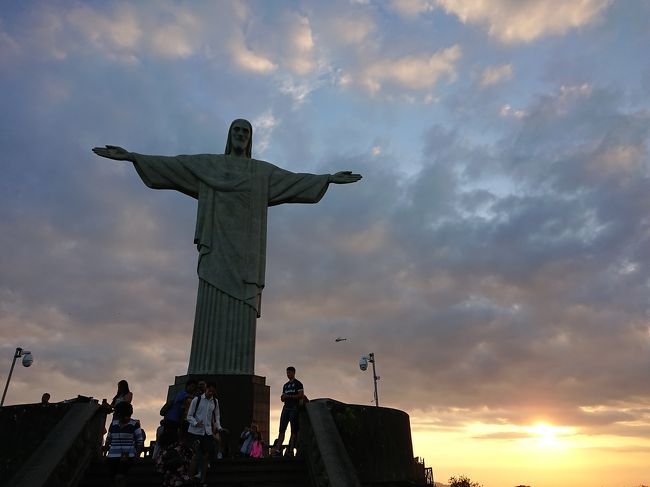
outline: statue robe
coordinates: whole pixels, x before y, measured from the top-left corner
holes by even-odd
[[[285,203],[317,203],[328,189],[329,176],[289,172],[264,161],[225,155],[204,154],[169,157],[134,154],[134,166],[145,184],[154,189],[175,189],[199,200],[194,241],[199,253],[198,269],[199,287],[188,374],[254,374],[255,328],[256,318],[260,316],[262,292],[265,274],[267,207]]]

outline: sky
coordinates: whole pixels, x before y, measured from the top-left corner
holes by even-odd
[[[90,148],[109,144],[146,154],[223,153],[229,123],[240,116],[253,122],[253,156],[296,172],[329,173],[349,169],[365,176],[357,185],[333,185],[317,205],[280,205],[269,210],[266,286],[257,331],[256,371],[271,386],[272,430],[276,429],[285,366],[294,365],[308,395],[367,405],[373,402],[372,374],[358,370],[359,356],[375,353],[380,405],[404,410],[410,415],[415,455],[423,457],[439,482],[463,474],[487,487],[635,486],[650,482],[650,98],[650,2],[594,0],[391,0],[156,2],[152,1],[3,1],[0,11],[0,363],[8,372],[16,346],[33,351],[34,365],[15,368],[6,404],[37,402],[46,390],[55,402],[81,394],[111,400],[119,379],[127,379],[133,391],[135,415],[153,433],[169,383],[187,370],[197,285],[194,233],[196,201],[178,192],[150,190],[129,164],[96,157]]]

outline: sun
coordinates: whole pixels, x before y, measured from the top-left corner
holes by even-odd
[[[567,432],[565,428],[554,426],[547,423],[540,422],[528,428],[527,429],[532,438],[540,447],[549,448],[557,448],[561,446],[560,437]]]

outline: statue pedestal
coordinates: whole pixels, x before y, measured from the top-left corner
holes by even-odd
[[[202,380],[216,383],[216,396],[218,400],[222,426],[230,431],[228,438],[228,450],[231,456],[237,452],[241,433],[245,427],[249,426],[253,422],[257,424],[265,443],[269,444],[272,439],[270,439],[270,387],[265,384],[265,377],[252,375],[190,374],[181,376],[176,376],[174,384],[169,387],[167,400],[172,399],[176,394],[184,389],[186,383],[189,379]]]

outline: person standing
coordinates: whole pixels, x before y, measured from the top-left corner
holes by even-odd
[[[184,390],[176,394],[170,407],[164,416],[165,438],[164,442],[172,443],[178,440],[179,430],[182,425],[185,401],[189,398],[193,399],[197,384],[196,380],[190,379],[186,384]]]
[[[117,385],[117,390],[116,394],[113,398],[111,403],[111,407],[114,408],[121,402],[132,403],[133,393],[130,391],[128,382],[125,380],[120,380]]]
[[[187,418],[189,423],[188,434],[193,446],[194,454],[191,461],[190,470],[190,476],[196,475],[197,471],[200,471],[200,483],[205,486],[209,459],[214,455],[214,435],[224,429],[221,425],[220,420],[219,404],[215,396],[216,386],[214,382],[209,382],[203,395],[194,398],[191,403]]]
[[[42,407],[47,407],[51,405],[50,401],[51,395],[48,393],[46,392],[42,394],[41,403],[40,403]]]
[[[291,435],[289,445],[284,456],[292,457],[294,453],[293,451],[297,437],[298,429],[298,407],[301,401],[304,397],[304,389],[303,385],[299,380],[295,378],[295,367],[289,366],[286,370],[286,374],[289,381],[284,384],[281,399],[284,404],[280,418],[279,433],[274,450],[274,455],[280,455],[287,427],[290,423],[291,427]]]
[[[116,419],[113,420],[108,431],[106,442],[108,449],[107,460],[110,476],[112,481],[112,485],[117,486],[124,485],[124,480],[127,473],[132,464],[134,458],[143,450],[144,444],[144,436],[139,421],[131,418],[133,411],[131,404],[125,401],[120,401],[115,408],[115,415]]]

